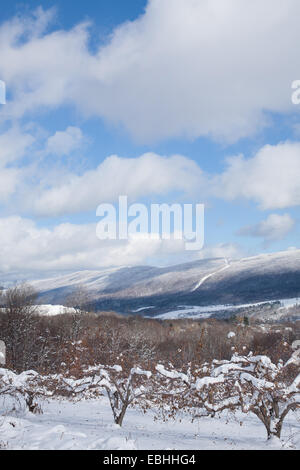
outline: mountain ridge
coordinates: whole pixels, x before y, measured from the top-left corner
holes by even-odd
[[[115,310],[122,313],[129,313],[139,309],[139,314],[143,314],[143,310],[150,305],[154,307],[153,314],[160,310],[165,310],[180,305],[201,305],[234,304],[300,297],[300,249],[282,252],[258,255],[236,260],[231,260],[224,258],[214,258],[194,261],[167,267],[139,266],[104,269],[100,271],[88,270],[31,282],[33,286],[38,292],[41,303],[64,304],[66,298],[79,286],[83,285],[89,293],[92,302],[98,310]]]

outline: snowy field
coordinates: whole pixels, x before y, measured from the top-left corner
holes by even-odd
[[[284,424],[282,436],[282,441],[267,442],[264,428],[254,415],[245,415],[238,413],[234,416],[228,413],[223,413],[220,418],[203,417],[192,423],[185,417],[180,421],[170,421],[166,423],[159,421],[154,421],[152,412],[145,414],[132,409],[126,414],[123,427],[113,424],[112,415],[107,399],[104,397],[97,400],[84,401],[73,403],[66,401],[51,401],[43,404],[43,414],[35,415],[28,413],[18,417],[9,415],[0,418],[0,448],[34,450],[43,449],[50,450],[54,449],[129,450],[202,450],[206,449],[213,450],[222,449],[226,450],[279,449],[300,449],[300,413],[290,413]]]
[[[271,304],[279,301],[281,305],[279,311],[287,310],[293,307],[300,305],[300,298],[293,298],[291,299],[284,299],[254,303],[235,305],[225,305],[203,306],[178,306],[178,309],[174,310],[155,316],[155,318],[166,320],[186,318],[195,319],[199,318],[203,319],[211,317],[215,313],[229,311],[233,311],[246,308]],[[38,313],[43,316],[55,316],[75,312],[74,308],[66,307],[62,305],[42,304],[36,306],[38,309]],[[137,313],[155,308],[154,306],[145,306],[132,311],[132,313]]]
[[[273,300],[255,303],[232,305],[199,306],[179,306],[178,309],[167,312],[156,316],[155,318],[159,318],[163,320],[169,320],[189,318],[190,319],[203,319],[210,318],[214,314],[220,312],[233,312],[237,310],[255,307],[265,306],[279,302],[280,306],[278,310],[281,314],[278,314],[276,318],[278,319],[285,316],[288,312],[289,309],[300,305],[300,298],[293,298],[291,299],[285,299]]]

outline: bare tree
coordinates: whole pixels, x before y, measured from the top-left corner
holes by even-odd
[[[80,284],[66,300],[66,306],[69,308],[68,313],[71,318],[71,341],[78,341],[83,329],[84,321],[84,317],[90,312],[90,308],[91,302],[89,293],[85,287]]]
[[[18,375],[7,369],[0,369],[0,396],[4,398],[10,397],[10,405],[14,411],[27,409],[30,413],[42,413],[41,407],[38,403],[38,397],[44,394],[38,386],[38,374],[33,371],[25,371]]]
[[[151,378],[152,374],[150,371],[144,371],[138,367],[127,369],[118,365],[108,367],[104,367],[100,369],[100,379],[99,386],[105,389],[107,393],[112,411],[115,423],[122,426],[127,409],[143,399],[149,391],[145,383]]]
[[[234,355],[231,360],[215,360],[195,369],[192,374],[183,374],[175,370],[167,370],[162,367],[158,370],[167,380],[165,389],[169,392],[164,396],[172,398],[171,417],[182,409],[193,413],[193,417],[197,415],[197,410],[204,409],[212,415],[225,410],[240,410],[244,413],[252,412],[256,415],[266,428],[268,439],[274,436],[280,438],[284,420],[288,413],[300,407],[300,351],[296,351],[285,364],[281,361],[276,365],[266,356],[242,356]]]
[[[25,370],[28,366],[34,350],[34,330],[36,326],[36,321],[35,316],[37,312],[37,308],[36,304],[37,294],[31,286],[26,284],[22,284],[10,288],[5,291],[2,296],[2,302],[4,314],[2,325],[2,339],[5,341],[7,350],[7,362],[10,367],[18,371]]]

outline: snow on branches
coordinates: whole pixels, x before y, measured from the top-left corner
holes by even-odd
[[[17,404],[21,407],[28,408],[29,412],[35,413],[42,412],[36,400],[36,398],[40,391],[37,386],[36,380],[39,375],[34,371],[25,371],[18,375],[7,369],[0,369],[0,396],[5,398],[8,397],[12,400],[13,409],[16,410]]]
[[[99,385],[105,389],[111,406],[115,423],[122,426],[123,420],[128,407],[136,404],[146,397],[149,390],[147,387],[147,383],[152,376],[152,372],[143,370],[137,367],[127,369],[119,365],[109,367],[109,366],[100,368],[100,380]]]
[[[266,428],[268,438],[275,436],[280,438],[283,422],[289,411],[294,410],[300,407],[300,356],[299,351],[294,353],[291,359],[284,364],[281,360],[278,364],[274,364],[267,356],[253,356],[251,353],[247,356],[234,355],[231,360],[215,360],[210,363],[205,364],[188,375],[177,372],[173,370],[157,369],[167,381],[166,389],[180,390],[179,395],[170,395],[169,406],[172,402],[172,412],[176,413],[180,410],[187,410],[196,416],[199,409],[204,409],[212,415],[225,409],[234,411],[238,409],[245,413],[252,412],[259,418]]]
[[[179,415],[178,413],[187,412],[193,419],[206,413],[212,416],[224,410],[240,410],[244,413],[254,413],[265,426],[268,438],[275,437],[280,438],[283,422],[288,413],[300,407],[300,350],[294,352],[290,359],[285,364],[282,360],[275,364],[267,356],[250,354],[246,356],[233,355],[231,360],[215,360],[197,367],[189,363],[185,370],[177,370],[171,365],[157,364],[152,372],[138,367],[131,367],[126,360],[120,360],[121,365],[96,365],[82,371],[80,377],[57,375],[42,376],[33,371],[24,372],[18,375],[6,369],[0,369],[0,396],[22,397],[30,411],[35,412],[37,408],[36,397],[49,397],[64,396],[74,399],[97,397],[106,393],[110,403],[115,423],[121,426],[127,410],[130,406],[137,406],[145,411],[150,407],[156,410],[165,420]]]
[[[115,423],[121,426],[128,407],[139,404],[149,394],[149,388],[147,384],[153,375],[150,371],[146,371],[138,367],[130,368],[123,367],[119,365],[111,366],[106,366],[98,365],[83,371],[81,378],[65,377],[60,374],[44,376],[40,375],[33,371],[24,372],[18,375],[13,372],[6,369],[0,369],[0,395],[3,397],[9,396],[16,402],[24,401],[30,412],[35,412],[38,406],[35,400],[38,398],[63,397],[67,397],[71,399],[97,397],[105,392],[109,399]],[[147,409],[146,400],[142,408]]]

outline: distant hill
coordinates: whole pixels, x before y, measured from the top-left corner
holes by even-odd
[[[181,306],[209,306],[230,304],[234,305],[300,297],[300,249],[272,254],[265,254],[238,260],[229,260],[221,258],[201,260],[169,267],[162,268],[146,266],[113,268],[101,271],[82,271],[67,275],[35,281],[31,283],[39,293],[40,301],[47,304],[64,304],[65,300],[79,285],[83,285],[89,292],[93,303],[98,310],[112,310],[122,313],[133,313],[153,315]]]

